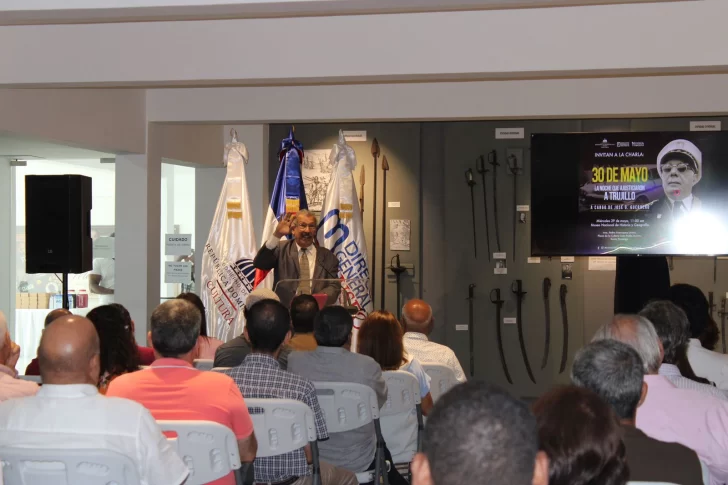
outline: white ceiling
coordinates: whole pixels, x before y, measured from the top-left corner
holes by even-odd
[[[0,158],[16,158],[21,160],[28,159],[41,159],[56,160],[73,159],[77,160],[82,159],[89,159],[112,158],[116,155],[97,151],[63,145],[10,134],[0,133]]]
[[[0,4],[0,25],[83,23],[91,23],[207,19],[317,16],[439,11],[532,8],[636,3],[656,3],[676,1],[702,1],[698,0],[376,0],[156,0],[66,0],[62,2],[55,0],[3,0]]]

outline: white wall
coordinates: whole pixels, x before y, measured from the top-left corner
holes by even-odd
[[[114,86],[331,83],[487,79],[720,72],[728,67],[727,31],[728,1],[706,1],[498,10],[279,18],[61,25],[36,25],[0,28],[0,86]],[[669,30],[679,25],[679,34]]]

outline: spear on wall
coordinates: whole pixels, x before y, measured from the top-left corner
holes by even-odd
[[[374,165],[373,199],[372,220],[373,227],[372,232],[372,256],[370,268],[371,268],[371,295],[375,295],[376,271],[376,256],[377,240],[376,236],[377,222],[376,218],[377,214],[377,165],[380,152],[380,148],[377,139],[374,137],[371,147],[371,153],[373,157]]]
[[[364,200],[365,172],[365,167],[366,166],[362,165],[360,175],[360,195],[359,199],[360,207],[360,211],[362,215],[362,219],[363,221],[364,205]]]

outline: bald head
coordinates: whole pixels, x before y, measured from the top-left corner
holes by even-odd
[[[72,315],[72,313],[68,310],[63,308],[59,308],[53,310],[47,314],[44,323],[44,327],[48,327],[53,321],[63,316]]]
[[[641,357],[647,374],[657,374],[663,358],[660,340],[654,327],[650,321],[639,315],[632,315],[618,314],[613,317],[612,321],[599,328],[591,342],[608,339],[620,341],[634,348]]]
[[[42,379],[45,384],[88,384],[97,385],[99,378],[99,359],[100,347],[98,335],[91,321],[85,318],[73,315],[65,315],[57,319],[43,332],[38,352],[38,356]]]
[[[430,334],[433,328],[434,324],[432,317],[432,308],[425,301],[418,299],[412,299],[405,304],[402,311],[402,318],[406,331],[422,333],[426,335]]]

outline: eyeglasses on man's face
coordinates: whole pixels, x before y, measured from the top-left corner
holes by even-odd
[[[682,174],[689,170],[693,170],[688,164],[682,163],[678,164],[663,164],[660,169],[663,174],[669,174],[675,169],[678,173]]]

